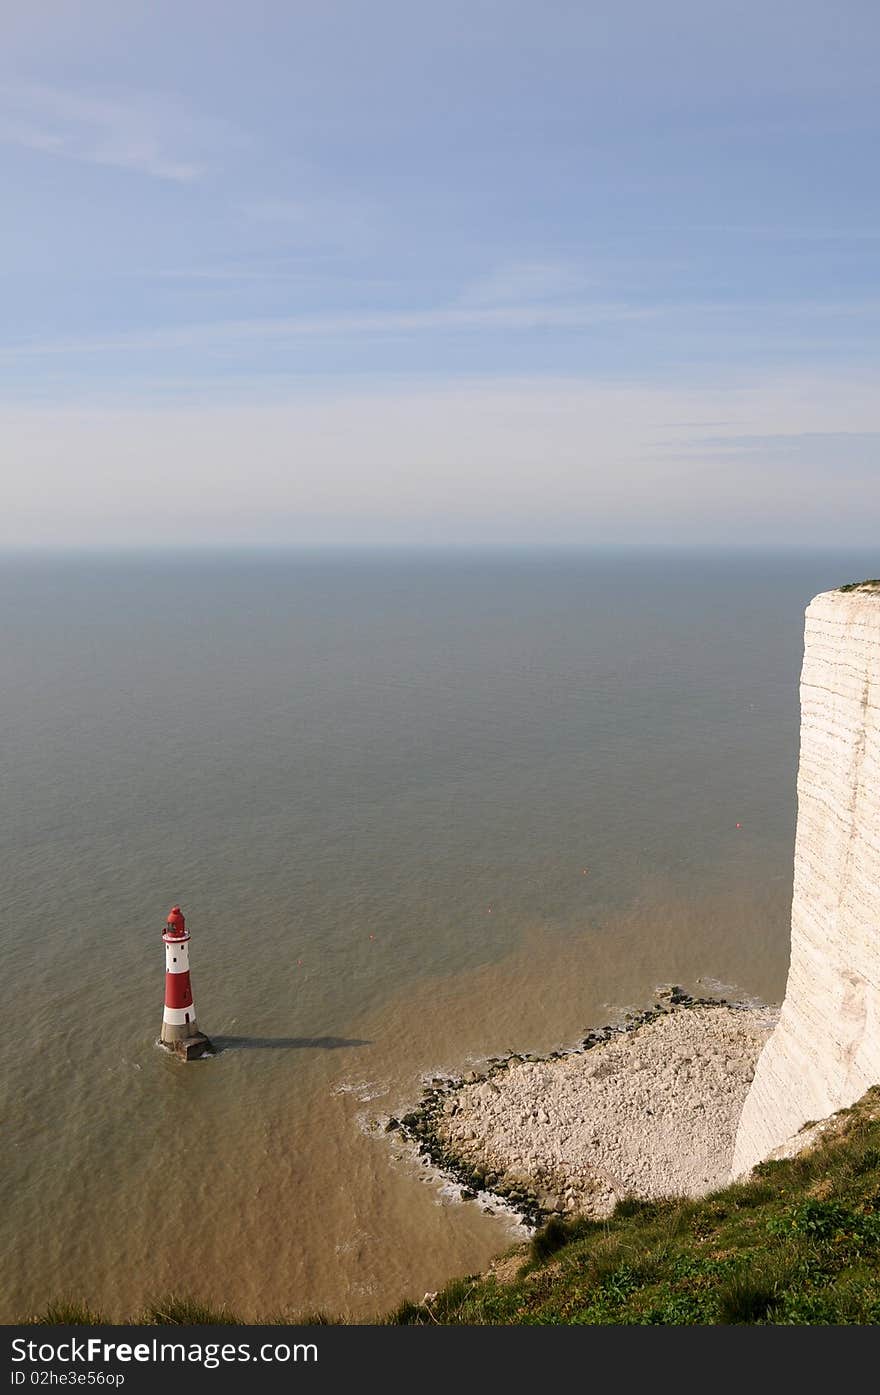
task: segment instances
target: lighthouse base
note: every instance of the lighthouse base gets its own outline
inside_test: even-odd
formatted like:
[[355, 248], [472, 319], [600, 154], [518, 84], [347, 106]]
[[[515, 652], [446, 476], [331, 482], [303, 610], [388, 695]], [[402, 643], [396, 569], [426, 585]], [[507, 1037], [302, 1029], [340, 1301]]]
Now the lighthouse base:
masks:
[[214, 1051], [212, 1043], [204, 1034], [198, 1032], [193, 1035], [175, 1040], [162, 1040], [160, 1044], [168, 1051], [185, 1061], [197, 1059], [205, 1055], [211, 1055]]

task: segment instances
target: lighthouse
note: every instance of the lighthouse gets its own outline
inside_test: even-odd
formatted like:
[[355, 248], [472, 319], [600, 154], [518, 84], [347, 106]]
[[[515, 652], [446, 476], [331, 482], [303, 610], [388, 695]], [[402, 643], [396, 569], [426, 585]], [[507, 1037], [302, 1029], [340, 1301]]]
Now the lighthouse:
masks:
[[161, 1044], [185, 1060], [194, 1059], [212, 1050], [211, 1043], [197, 1027], [189, 969], [189, 946], [190, 934], [186, 927], [184, 916], [179, 906], [174, 906], [169, 913], [163, 935], [166, 963], [165, 986], [165, 1002], [160, 1040]]

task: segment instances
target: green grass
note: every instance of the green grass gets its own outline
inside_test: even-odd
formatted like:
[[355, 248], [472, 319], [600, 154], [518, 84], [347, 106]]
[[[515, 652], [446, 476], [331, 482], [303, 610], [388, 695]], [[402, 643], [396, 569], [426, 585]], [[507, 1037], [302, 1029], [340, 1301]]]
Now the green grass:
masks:
[[[681, 1325], [714, 1324], [835, 1325], [880, 1324], [880, 1087], [874, 1087], [854, 1108], [840, 1112], [813, 1148], [793, 1159], [760, 1164], [749, 1178], [697, 1200], [623, 1200], [609, 1220], [552, 1221], [508, 1258], [501, 1272], [456, 1279], [423, 1304], [408, 1300], [377, 1321], [390, 1325], [608, 1325]], [[186, 1298], [171, 1296], [152, 1304], [134, 1320], [151, 1324], [234, 1323], [240, 1320], [224, 1308], [214, 1309]], [[84, 1303], [63, 1302], [49, 1308], [33, 1322], [93, 1323], [103, 1320]], [[334, 1320], [318, 1313], [307, 1317], [272, 1317], [271, 1322], [327, 1323]]]
[[[150, 1302], [130, 1319], [121, 1320], [145, 1326], [237, 1325], [245, 1324], [249, 1319], [235, 1314], [224, 1306], [217, 1307], [183, 1296], [169, 1294]], [[52, 1304], [43, 1312], [27, 1319], [31, 1324], [46, 1325], [71, 1325], [82, 1326], [111, 1324], [115, 1320], [93, 1309], [83, 1301], [64, 1300]], [[258, 1320], [265, 1325], [301, 1326], [334, 1325], [342, 1320], [317, 1312], [294, 1312], [273, 1314]]]
[[106, 1316], [90, 1308], [86, 1302], [68, 1299], [63, 1299], [49, 1305], [43, 1313], [30, 1317], [29, 1322], [41, 1325], [75, 1325], [80, 1326], [101, 1325], [107, 1322]]
[[187, 1297], [171, 1294], [161, 1299], [150, 1302], [136, 1321], [145, 1325], [239, 1325], [243, 1320], [229, 1312], [225, 1307], [216, 1307], [199, 1302]]
[[856, 591], [865, 588], [880, 588], [880, 579], [866, 579], [862, 581], [848, 583], [839, 587], [840, 592], [846, 593]]

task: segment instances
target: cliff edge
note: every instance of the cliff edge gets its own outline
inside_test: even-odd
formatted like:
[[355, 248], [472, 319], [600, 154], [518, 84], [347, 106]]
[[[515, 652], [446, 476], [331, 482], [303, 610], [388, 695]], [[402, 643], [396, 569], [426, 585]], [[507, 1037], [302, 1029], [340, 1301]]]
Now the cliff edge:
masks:
[[801, 679], [801, 737], [789, 976], [779, 1021], [760, 1056], [738, 1126], [731, 1175], [743, 1174], [811, 1120], [819, 1120], [851, 1104], [880, 1079], [880, 584], [865, 583], [814, 597], [806, 612], [804, 664]]

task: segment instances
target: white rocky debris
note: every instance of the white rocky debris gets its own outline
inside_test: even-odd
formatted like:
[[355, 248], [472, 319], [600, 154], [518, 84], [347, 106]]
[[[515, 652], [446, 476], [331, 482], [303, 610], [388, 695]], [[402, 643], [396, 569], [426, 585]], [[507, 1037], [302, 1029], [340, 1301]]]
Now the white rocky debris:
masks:
[[770, 1010], [716, 1005], [673, 1010], [588, 1051], [550, 1060], [513, 1064], [489, 1079], [463, 1086], [446, 1100], [437, 1125], [437, 1136], [461, 1159], [503, 1176], [506, 1186], [520, 1179], [537, 1193], [546, 1211], [582, 1211], [598, 1216], [609, 1214], [618, 1198], [631, 1193], [644, 1197], [704, 1192], [727, 1182], [737, 1122], [756, 1060], [776, 1018]]
[[738, 1129], [732, 1175], [738, 1176], [793, 1135], [809, 1120], [819, 1120], [854, 1101], [880, 1079], [880, 587], [817, 595], [806, 611], [805, 652], [801, 683], [801, 737], [789, 979], [779, 1023], [760, 1058]]

